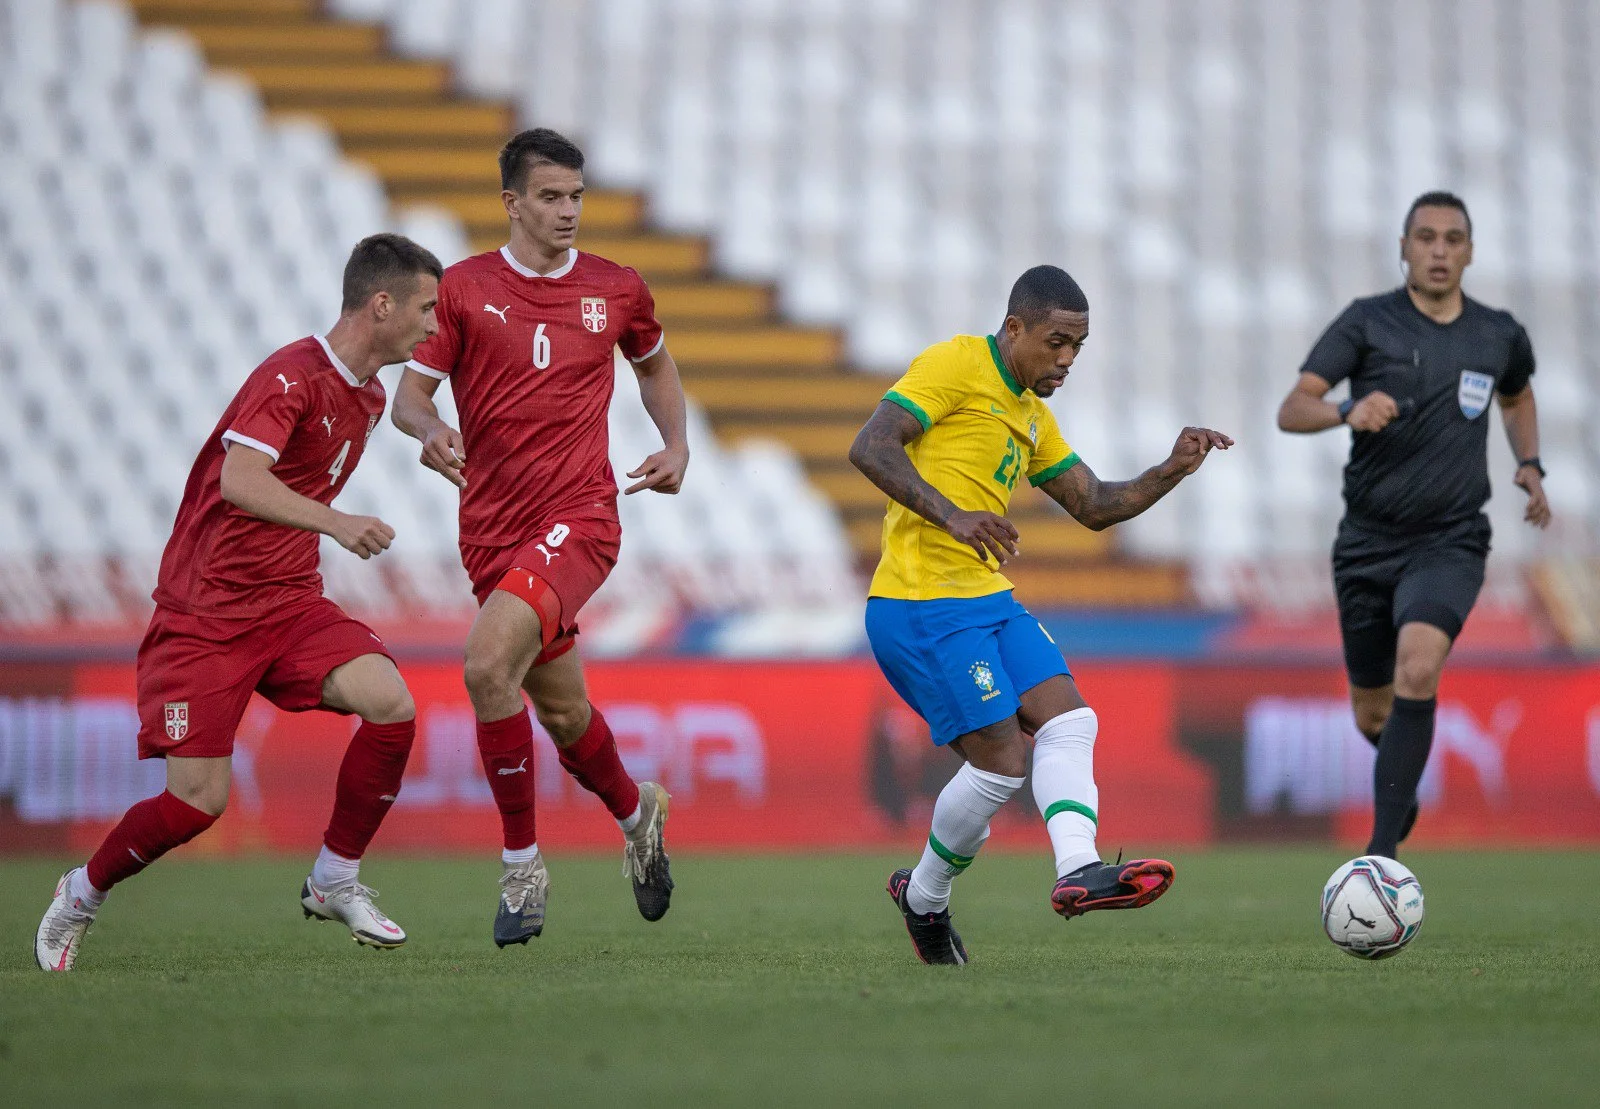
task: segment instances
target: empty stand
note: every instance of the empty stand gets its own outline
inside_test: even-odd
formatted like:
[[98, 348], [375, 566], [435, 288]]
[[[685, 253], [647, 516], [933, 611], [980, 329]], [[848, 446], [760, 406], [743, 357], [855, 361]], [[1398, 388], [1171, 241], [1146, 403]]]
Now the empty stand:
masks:
[[[530, 0], [501, 22], [462, 18], [471, 5], [414, 0], [334, 0], [336, 11], [390, 22], [402, 50], [457, 59], [463, 82], [487, 72], [497, 93], [512, 72], [524, 119], [569, 128], [588, 139], [597, 179], [642, 190], [665, 228], [707, 234], [725, 271], [776, 285], [779, 307], [800, 321], [843, 327], [853, 363], [893, 373], [928, 342], [996, 326], [1009, 282], [1030, 263], [1057, 261], [1081, 277], [1094, 305], [1092, 341], [1055, 406], [1068, 436], [1100, 472], [1121, 477], [1159, 458], [1182, 423], [1208, 422], [1236, 433], [1241, 444], [1159, 512], [1119, 529], [1133, 551], [1166, 557], [1287, 558], [1325, 549], [1337, 514], [1341, 435], [1290, 440], [1272, 426], [1276, 405], [1317, 332], [1351, 298], [1395, 285], [1398, 221], [1411, 197], [1434, 186], [1458, 190], [1473, 209], [1478, 247], [1468, 292], [1520, 314], [1535, 338], [1549, 490], [1564, 530], [1545, 539], [1520, 526], [1521, 496], [1499, 495], [1491, 507], [1502, 557], [1592, 541], [1600, 516], [1594, 340], [1600, 337], [1600, 210], [1592, 199], [1600, 157], [1600, 86], [1590, 71], [1600, 36], [1600, 8], [1583, 0], [1351, 0], [1224, 0], [1201, 7], [1176, 0], [815, 0], [808, 4], [715, 0]], [[847, 422], [843, 408], [784, 429], [826, 488], [848, 497], [849, 477], [834, 470]], [[1497, 486], [1507, 488], [1512, 462], [1497, 430], [1490, 459]], [[738, 409], [724, 425], [739, 435], [759, 414]]]
[[[434, 97], [449, 83], [447, 66], [386, 60], [377, 29], [314, 20], [308, 4], [140, 4], [139, 15], [174, 19], [205, 10], [189, 31], [139, 28], [129, 7], [95, 0], [70, 4], [9, 0], [1, 8], [6, 48], [0, 91], [0, 284], [18, 322], [0, 337], [0, 375], [13, 401], [0, 417], [0, 621], [15, 624], [118, 621], [142, 610], [190, 462], [245, 373], [273, 348], [333, 323], [348, 246], [367, 233], [397, 226], [453, 261], [475, 247], [450, 194], [418, 193], [396, 211], [380, 174], [408, 172], [382, 159], [398, 127], [391, 102]], [[617, 575], [596, 602], [598, 610], [679, 608], [728, 612], [837, 607], [858, 592], [844, 531], [786, 447], [750, 445], [725, 453], [696, 409], [694, 479], [681, 497], [644, 496], [622, 501], [629, 539]], [[378, 433], [341, 503], [350, 511], [382, 515], [398, 529], [398, 545], [382, 559], [361, 563], [328, 543], [324, 568], [331, 594], [369, 616], [466, 616], [474, 607], [455, 553], [455, 490], [416, 462], [416, 444], [388, 427]], [[660, 444], [625, 365], [620, 365], [612, 431], [614, 464], [629, 470]], [[766, 291], [710, 287], [662, 297], [668, 320], [766, 313]], [[444, 105], [422, 121], [450, 143], [464, 142], [457, 124], [488, 121], [487, 165], [511, 123], [504, 108]], [[601, 649], [632, 651], [649, 628], [612, 621]], [[637, 219], [635, 198], [613, 197], [613, 226]], [[297, 109], [342, 102], [329, 121]], [[444, 157], [433, 172], [448, 180], [463, 169]], [[344, 148], [366, 141], [368, 161], [349, 161]], [[242, 73], [207, 68], [212, 61], [241, 63]], [[680, 242], [666, 239], [662, 254], [671, 264]], [[813, 643], [816, 631], [800, 620], [796, 633]], [[703, 357], [728, 357], [712, 340]], [[607, 199], [595, 203], [604, 229]], [[392, 391], [398, 368], [383, 372]]]

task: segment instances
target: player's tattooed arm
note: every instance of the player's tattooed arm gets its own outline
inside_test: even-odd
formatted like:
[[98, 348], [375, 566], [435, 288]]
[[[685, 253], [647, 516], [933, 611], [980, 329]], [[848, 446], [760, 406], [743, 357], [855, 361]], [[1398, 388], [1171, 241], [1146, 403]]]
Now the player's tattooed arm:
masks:
[[271, 472], [272, 456], [236, 441], [228, 445], [220, 477], [220, 493], [224, 500], [247, 513], [272, 523], [328, 535], [346, 549], [366, 559], [387, 549], [395, 537], [394, 530], [377, 517], [359, 516], [341, 512], [292, 490]]
[[464, 444], [459, 431], [451, 427], [441, 419], [433, 398], [441, 381], [407, 368], [397, 386], [390, 419], [398, 429], [422, 442], [423, 447], [419, 460], [421, 464], [440, 473], [459, 488], [464, 488], [467, 482], [462, 471], [466, 461]]
[[848, 456], [852, 464], [890, 498], [969, 545], [985, 562], [991, 554], [1000, 565], [1019, 553], [1016, 528], [1006, 518], [989, 512], [973, 512], [960, 509], [921, 476], [906, 453], [905, 447], [923, 433], [923, 428], [916, 418], [898, 404], [882, 401], [853, 442]]
[[1197, 471], [1212, 448], [1227, 450], [1234, 443], [1230, 437], [1210, 429], [1189, 427], [1182, 430], [1167, 460], [1128, 481], [1102, 482], [1085, 462], [1081, 461], [1040, 487], [1079, 522], [1091, 530], [1098, 531], [1141, 514], [1178, 485], [1183, 478]]
[[672, 356], [664, 346], [649, 357], [634, 364], [643, 405], [662, 437], [663, 449], [651, 455], [626, 476], [637, 480], [623, 492], [631, 494], [647, 489], [666, 494], [675, 494], [680, 490], [689, 459], [686, 425], [686, 403], [678, 369]]

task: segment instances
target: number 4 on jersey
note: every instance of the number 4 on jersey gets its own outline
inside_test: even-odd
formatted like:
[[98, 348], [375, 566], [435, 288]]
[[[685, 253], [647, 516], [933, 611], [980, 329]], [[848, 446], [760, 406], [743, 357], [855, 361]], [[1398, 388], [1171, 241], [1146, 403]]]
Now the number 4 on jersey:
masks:
[[330, 478], [330, 485], [336, 484], [342, 472], [351, 447], [351, 440], [346, 440], [328, 471]]

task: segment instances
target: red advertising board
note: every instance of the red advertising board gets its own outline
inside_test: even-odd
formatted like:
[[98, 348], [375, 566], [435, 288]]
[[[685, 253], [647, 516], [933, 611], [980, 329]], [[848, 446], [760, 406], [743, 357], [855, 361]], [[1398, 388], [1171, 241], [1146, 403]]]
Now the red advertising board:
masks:
[[[670, 842], [684, 848], [854, 849], [919, 843], [934, 795], [957, 766], [952, 754], [932, 748], [918, 720], [894, 697], [869, 661], [799, 663], [644, 661], [590, 664], [591, 696], [607, 715], [632, 773], [662, 781], [674, 795]], [[1363, 838], [1370, 795], [1371, 750], [1351, 726], [1341, 675], [1334, 669], [1097, 664], [1078, 667], [1079, 684], [1102, 720], [1097, 752], [1104, 843], [1134, 850], [1250, 838]], [[1600, 842], [1600, 668], [1499, 669], [1463, 666], [1447, 674], [1417, 840], [1425, 843]], [[161, 789], [162, 764], [135, 761], [132, 665], [121, 663], [8, 665], [0, 670], [0, 851], [53, 849], [83, 852], [130, 803]], [[310, 850], [319, 842], [350, 721], [322, 713], [284, 714], [257, 700], [239, 730], [231, 809], [195, 850]], [[471, 712], [456, 665], [409, 663], [403, 668], [419, 707], [419, 736], [404, 788], [374, 849], [414, 851], [489, 850], [498, 843], [498, 822], [477, 756]], [[549, 743], [538, 743], [539, 842], [552, 848], [615, 847], [619, 836], [600, 805], [561, 771]], [[1026, 789], [995, 821], [993, 845], [1043, 849], [1045, 838]]]

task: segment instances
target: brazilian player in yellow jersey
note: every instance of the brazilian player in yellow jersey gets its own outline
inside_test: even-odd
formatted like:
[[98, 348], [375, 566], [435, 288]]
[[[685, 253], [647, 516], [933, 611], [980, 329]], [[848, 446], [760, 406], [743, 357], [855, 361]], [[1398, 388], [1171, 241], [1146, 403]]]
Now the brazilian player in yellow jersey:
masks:
[[927, 721], [934, 743], [951, 747], [964, 762], [936, 801], [930, 835], [918, 865], [891, 874], [888, 886], [919, 957], [926, 963], [965, 964], [968, 954], [947, 912], [952, 880], [970, 865], [989, 833], [989, 819], [1026, 781], [1031, 736], [1034, 797], [1053, 844], [1057, 875], [1050, 903], [1067, 920], [1090, 910], [1137, 908], [1151, 903], [1169, 888], [1175, 873], [1169, 861], [1148, 858], [1108, 866], [1097, 851], [1098, 797], [1092, 766], [1099, 721], [1081, 696], [1059, 651], [1042, 625], [1015, 600], [1001, 567], [1019, 552], [1017, 530], [1005, 517], [1013, 491], [1023, 478], [1042, 489], [1081, 523], [1096, 531], [1138, 515], [1200, 467], [1210, 449], [1231, 447], [1230, 437], [1205, 428], [1184, 428], [1168, 458], [1128, 482], [1102, 482], [1068, 445], [1044, 400], [1061, 387], [1088, 334], [1088, 301], [1074, 279], [1056, 266], [1038, 266], [1022, 274], [1011, 291], [1005, 322], [993, 337], [960, 336], [925, 350], [884, 398], [851, 447], [850, 461], [891, 499], [884, 526], [882, 556], [870, 588], [865, 621], [873, 653], [893, 688]]

